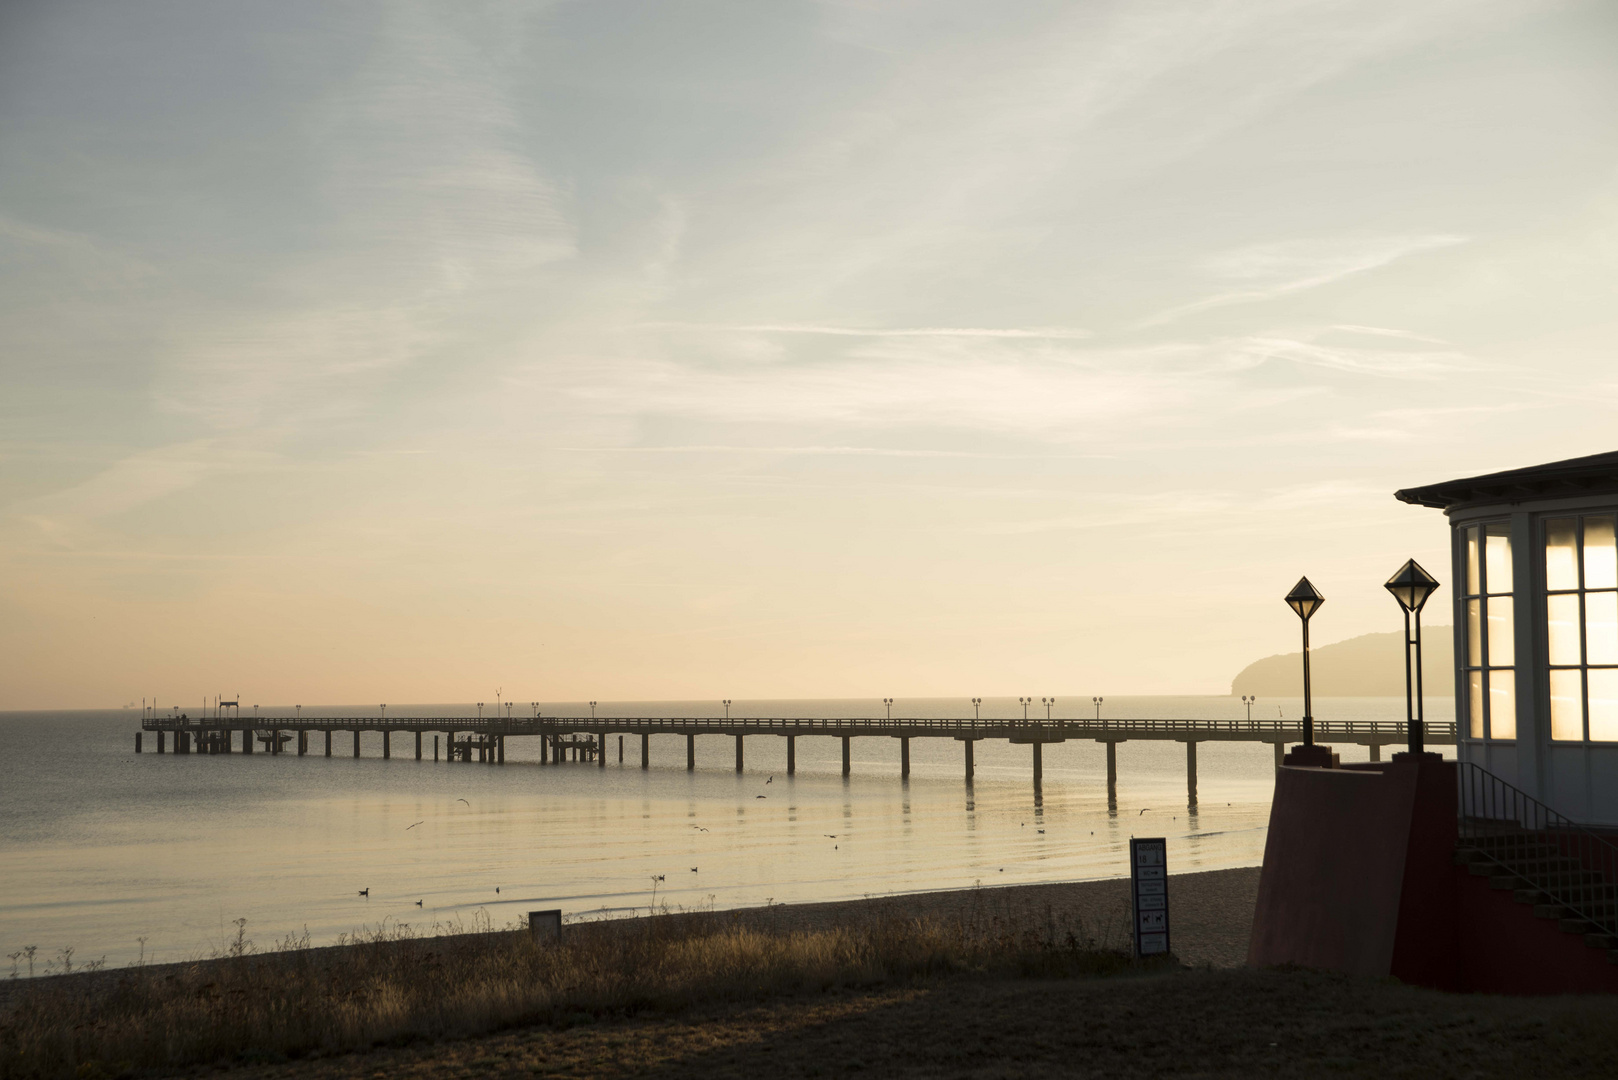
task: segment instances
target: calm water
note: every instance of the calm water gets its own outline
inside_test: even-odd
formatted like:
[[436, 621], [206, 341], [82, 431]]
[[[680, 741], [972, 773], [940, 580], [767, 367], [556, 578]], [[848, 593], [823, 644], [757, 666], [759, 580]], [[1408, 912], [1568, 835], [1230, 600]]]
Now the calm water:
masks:
[[[36, 945], [40, 962], [71, 946], [77, 961], [177, 960], [222, 950], [241, 917], [259, 948], [306, 930], [316, 945], [387, 920], [426, 926], [486, 918], [500, 926], [535, 908], [558, 907], [573, 916], [628, 913], [653, 902], [720, 908], [1011, 883], [1121, 876], [1130, 835], [1167, 835], [1173, 872], [1259, 864], [1273, 782], [1272, 749], [1266, 744], [1204, 742], [1199, 747], [1199, 808], [1188, 813], [1182, 744], [1140, 741], [1119, 745], [1117, 813], [1108, 814], [1103, 746], [1079, 741], [1045, 747], [1043, 793], [1032, 789], [1029, 747], [978, 742], [974, 785], [963, 783], [961, 745], [951, 740], [913, 739], [911, 779], [900, 782], [898, 741], [877, 736], [853, 741], [853, 777], [841, 777], [841, 746], [836, 738], [799, 737], [797, 777], [784, 775], [785, 740], [765, 735], [747, 739], [747, 772], [735, 774], [732, 739], [699, 737], [697, 772], [686, 772], [684, 736], [652, 736], [652, 768], [640, 770], [638, 738], [627, 737], [622, 766], [611, 742], [608, 765], [539, 766], [537, 740], [510, 738], [504, 767], [414, 760], [411, 739], [394, 740], [402, 755], [383, 761], [380, 734], [366, 733], [358, 761], [346, 734], [334, 739], [334, 756], [282, 754], [161, 756], [132, 753], [139, 710], [0, 714], [0, 957]], [[1106, 716], [1232, 718], [1242, 714], [1232, 698], [1108, 698]], [[733, 715], [878, 716], [868, 701], [737, 702]], [[1402, 698], [1317, 701], [1318, 717], [1401, 720]], [[601, 703], [602, 715], [713, 716], [711, 703]], [[960, 701], [901, 702], [895, 716], [970, 716]], [[469, 715], [470, 706], [389, 706], [398, 715]], [[1299, 716], [1299, 701], [1264, 701], [1265, 715]], [[987, 700], [983, 715], [1021, 715], [1013, 700]], [[578, 715], [579, 705], [550, 703], [542, 712]], [[1449, 702], [1433, 701], [1427, 715], [1448, 720]], [[1345, 760], [1365, 760], [1363, 748], [1343, 747]], [[359, 710], [319, 709], [320, 715], [360, 715]]]

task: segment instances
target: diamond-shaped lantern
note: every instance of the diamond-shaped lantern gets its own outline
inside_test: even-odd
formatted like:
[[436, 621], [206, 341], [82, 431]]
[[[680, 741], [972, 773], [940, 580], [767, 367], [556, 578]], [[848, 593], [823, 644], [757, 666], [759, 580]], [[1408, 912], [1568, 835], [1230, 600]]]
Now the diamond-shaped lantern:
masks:
[[1306, 622], [1324, 601], [1324, 597], [1306, 577], [1302, 577], [1285, 598], [1287, 604]]
[[1416, 613], [1420, 611], [1428, 599], [1439, 587], [1440, 583], [1421, 567], [1414, 559], [1409, 559], [1384, 585], [1407, 613]]

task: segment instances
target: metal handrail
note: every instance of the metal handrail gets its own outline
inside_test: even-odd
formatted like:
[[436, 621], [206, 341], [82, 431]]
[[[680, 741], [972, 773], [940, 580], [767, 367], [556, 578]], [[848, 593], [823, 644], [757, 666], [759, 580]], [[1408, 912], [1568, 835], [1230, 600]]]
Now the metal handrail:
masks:
[[1607, 934], [1618, 933], [1618, 846], [1561, 814], [1472, 762], [1457, 762], [1458, 829], [1462, 843], [1553, 902]]

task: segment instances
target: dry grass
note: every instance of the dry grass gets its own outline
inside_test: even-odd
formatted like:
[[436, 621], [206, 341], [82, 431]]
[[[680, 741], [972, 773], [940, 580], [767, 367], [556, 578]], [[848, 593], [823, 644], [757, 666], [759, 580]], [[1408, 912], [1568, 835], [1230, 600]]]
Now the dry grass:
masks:
[[956, 974], [1050, 977], [1109, 974], [1130, 968], [1128, 957], [1104, 936], [1050, 914], [1033, 925], [998, 918], [982, 906], [951, 919], [905, 917], [892, 905], [873, 905], [836, 928], [776, 933], [723, 914], [671, 915], [570, 927], [564, 943], [545, 943], [515, 929], [453, 938], [418, 936], [401, 927], [331, 949], [311, 950], [298, 941], [269, 954], [246, 953], [194, 964], [103, 973], [94, 982], [56, 978], [15, 988], [0, 1015], [0, 1079], [73, 1076], [84, 1080], [219, 1061], [277, 1060], [481, 1034], [512, 1026], [574, 1022], [682, 1009], [696, 1003], [753, 1002], [780, 994], [872, 987]]

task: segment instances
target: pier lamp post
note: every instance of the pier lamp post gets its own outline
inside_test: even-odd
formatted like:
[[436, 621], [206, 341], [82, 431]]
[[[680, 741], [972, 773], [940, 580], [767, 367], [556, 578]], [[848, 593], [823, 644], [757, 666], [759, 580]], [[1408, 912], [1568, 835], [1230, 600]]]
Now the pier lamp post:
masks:
[[980, 717], [980, 709], [982, 698], [975, 697], [970, 700], [974, 707], [974, 718], [975, 724]]
[[725, 709], [726, 720], [728, 721], [730, 717], [730, 707], [732, 703], [732, 699], [723, 699], [722, 703]]
[[476, 705], [478, 712], [478, 717], [481, 721], [482, 711], [484, 706], [484, 702], [477, 702]]
[[1098, 722], [1100, 719], [1100, 712], [1104, 697], [1098, 696], [1091, 698], [1095, 708], [1095, 717]]
[[596, 718], [595, 717], [595, 713], [597, 702], [593, 700], [589, 702], [589, 704], [591, 711], [592, 719]]
[[1051, 721], [1051, 711], [1056, 701], [1055, 697], [1048, 698], [1042, 697], [1041, 702], [1047, 710], [1047, 721]]
[[887, 712], [887, 718], [891, 721], [891, 709], [894, 699], [890, 698], [882, 698], [883, 702]]
[[1032, 697], [1025, 697], [1019, 696], [1018, 700], [1024, 711], [1024, 722], [1027, 723], [1027, 714], [1029, 705], [1032, 703]]
[[295, 718], [301, 717], [301, 705], [295, 705]]
[[1246, 708], [1247, 720], [1250, 725], [1251, 721], [1251, 712], [1252, 706], [1257, 700], [1256, 695], [1251, 696], [1247, 695], [1243, 695], [1242, 700]]
[[1304, 703], [1303, 730], [1305, 748], [1314, 747], [1314, 724], [1312, 712], [1309, 635], [1309, 620], [1324, 601], [1324, 596], [1303, 576], [1285, 598], [1286, 602], [1300, 618], [1302, 626], [1302, 660]]
[[385, 713], [386, 707], [385, 702], [379, 705], [381, 717], [385, 718]]
[[538, 702], [530, 702], [531, 707], [533, 710], [534, 716], [537, 720], [539, 714], [538, 711]]
[[[1413, 758], [1424, 750], [1424, 722], [1422, 692], [1420, 612], [1428, 599], [1439, 586], [1438, 582], [1414, 560], [1410, 559], [1384, 584], [1402, 608], [1405, 624], [1404, 631], [1406, 670], [1408, 751]], [[1414, 616], [1414, 634], [1412, 638], [1412, 616]], [[1412, 646], [1415, 650], [1412, 664]]]

